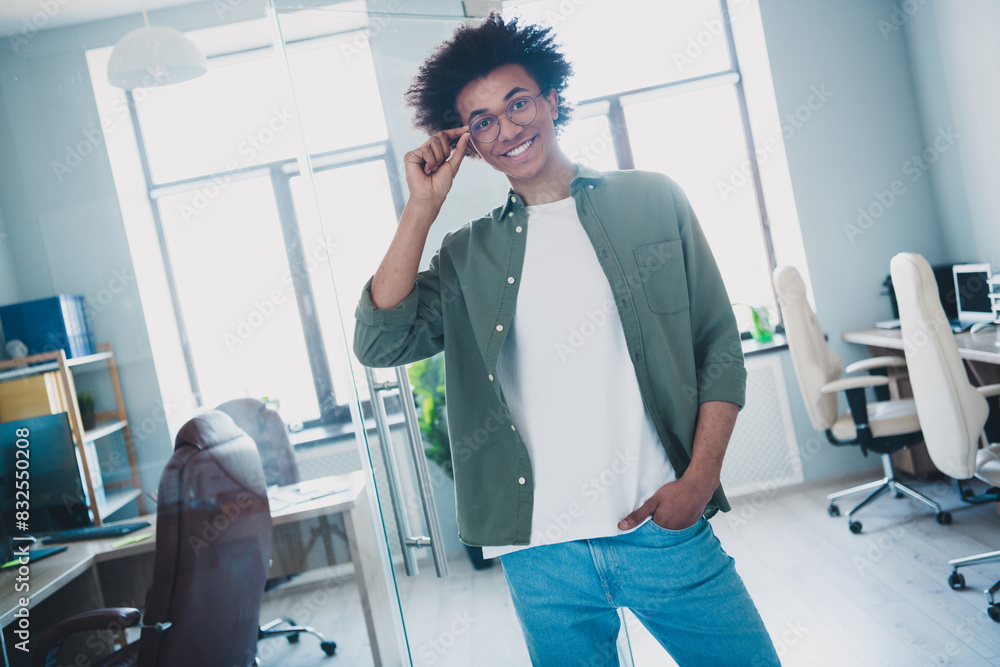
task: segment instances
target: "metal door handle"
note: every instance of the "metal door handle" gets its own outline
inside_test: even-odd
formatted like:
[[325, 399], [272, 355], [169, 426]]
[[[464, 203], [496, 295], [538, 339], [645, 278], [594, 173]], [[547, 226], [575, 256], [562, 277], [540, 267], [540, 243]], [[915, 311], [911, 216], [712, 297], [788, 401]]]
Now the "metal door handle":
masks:
[[407, 427], [411, 449], [411, 453], [417, 476], [418, 487], [425, 520], [431, 537], [428, 545], [431, 549], [436, 571], [438, 577], [448, 576], [448, 565], [442, 542], [441, 532], [429, 477], [429, 473], [416, 413], [412, 389], [406, 368], [401, 366], [395, 368], [405, 422]]
[[[370, 391], [372, 409], [385, 467], [390, 499], [399, 535], [405, 571], [408, 576], [414, 576], [420, 573], [414, 550], [430, 546], [438, 578], [448, 575], [448, 566], [443, 547], [439, 524], [416, 414], [412, 390], [406, 368], [401, 366], [395, 368], [396, 380], [388, 382], [376, 382], [372, 369], [366, 367], [365, 372]], [[398, 390], [412, 461], [416, 475], [423, 513], [430, 537], [422, 535], [413, 535], [405, 509], [398, 464], [391, 443], [391, 436], [386, 415], [383, 393]]]

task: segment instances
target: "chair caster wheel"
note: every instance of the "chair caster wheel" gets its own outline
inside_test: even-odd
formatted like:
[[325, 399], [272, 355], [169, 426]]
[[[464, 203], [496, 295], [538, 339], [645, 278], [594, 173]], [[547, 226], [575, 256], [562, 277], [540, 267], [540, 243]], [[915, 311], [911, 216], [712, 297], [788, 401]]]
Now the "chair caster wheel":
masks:
[[857, 521], [851, 521], [849, 524], [850, 531], [854, 534], [860, 534], [863, 528], [862, 523]]
[[963, 590], [966, 586], [964, 575], [958, 572], [952, 572], [948, 578], [948, 585], [954, 590]]
[[950, 525], [952, 522], [952, 516], [950, 512], [945, 511], [940, 513], [936, 515], [936, 519], [939, 524], [944, 525]]
[[298, 643], [300, 638], [298, 633], [294, 633], [296, 634], [291, 634], [287, 636], [287, 639], [288, 643], [292, 644], [296, 644]]
[[837, 517], [841, 514], [838, 506], [831, 503], [828, 507], [827, 511], [829, 516], [833, 517]]
[[902, 492], [896, 491], [895, 494], [895, 498], [899, 499], [904, 497], [904, 495]]
[[994, 621], [1000, 623], [1000, 605], [995, 604], [988, 606], [987, 612], [990, 618]]
[[334, 656], [336, 649], [336, 643], [331, 641], [327, 642], [321, 642], [320, 645], [321, 648], [327, 656]]

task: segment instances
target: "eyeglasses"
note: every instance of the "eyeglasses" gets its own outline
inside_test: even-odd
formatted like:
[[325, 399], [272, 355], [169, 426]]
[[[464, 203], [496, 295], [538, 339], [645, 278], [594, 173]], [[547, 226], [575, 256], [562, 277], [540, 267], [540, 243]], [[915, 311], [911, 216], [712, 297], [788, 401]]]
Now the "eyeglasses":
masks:
[[[520, 97], [512, 100], [505, 110], [505, 114], [509, 120], [517, 125], [522, 126], [529, 124], [534, 120], [537, 109], [535, 100], [545, 95], [542, 93], [534, 98], [528, 97]], [[489, 143], [494, 141], [498, 138], [500, 130], [500, 122], [498, 116], [491, 114], [476, 116], [470, 123], [470, 130], [472, 137], [481, 143]]]

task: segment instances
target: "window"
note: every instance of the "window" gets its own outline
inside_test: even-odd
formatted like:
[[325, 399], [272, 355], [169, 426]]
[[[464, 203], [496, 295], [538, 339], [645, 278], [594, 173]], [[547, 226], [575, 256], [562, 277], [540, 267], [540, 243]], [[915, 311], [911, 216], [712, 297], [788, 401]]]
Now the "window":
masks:
[[[570, 157], [598, 169], [633, 168], [662, 172], [678, 182], [689, 198], [715, 254], [732, 302], [777, 309], [770, 277], [775, 262], [755, 161], [749, 159], [752, 137], [740, 70], [731, 46], [732, 30], [727, 4], [714, 0], [663, 3], [657, 0], [623, 0], [581, 3], [556, 0], [541, 0], [521, 5], [510, 2], [506, 13], [552, 26], [575, 72], [566, 94], [578, 107], [559, 142]], [[744, 191], [734, 196], [729, 173], [750, 166]], [[743, 330], [749, 329], [749, 309], [735, 309]], [[740, 0], [735, 10], [746, 10], [747, 0]]]
[[[334, 378], [330, 368], [360, 367], [340, 343], [326, 344], [334, 337], [353, 334], [353, 300], [341, 313], [334, 284], [354, 296], [360, 291], [373, 259], [357, 249], [387, 248], [395, 228], [401, 195], [389, 176], [391, 153], [370, 50], [343, 57], [341, 46], [359, 41], [357, 26], [340, 34], [304, 37], [288, 47], [288, 70], [265, 43], [234, 53], [216, 54], [206, 75], [183, 84], [139, 91], [128, 96], [164, 265], [191, 385], [201, 404], [210, 407], [236, 397], [248, 396], [278, 401], [285, 422], [308, 425], [339, 420], [338, 404], [352, 399], [353, 391], [343, 373]], [[299, 173], [304, 144], [309, 147], [312, 176]], [[358, 206], [355, 192], [369, 192], [377, 205]], [[346, 219], [357, 224], [325, 228], [322, 222]], [[308, 178], [315, 179], [317, 196], [308, 185]], [[246, 21], [244, 33], [257, 27]], [[364, 242], [346, 235], [364, 234]]]

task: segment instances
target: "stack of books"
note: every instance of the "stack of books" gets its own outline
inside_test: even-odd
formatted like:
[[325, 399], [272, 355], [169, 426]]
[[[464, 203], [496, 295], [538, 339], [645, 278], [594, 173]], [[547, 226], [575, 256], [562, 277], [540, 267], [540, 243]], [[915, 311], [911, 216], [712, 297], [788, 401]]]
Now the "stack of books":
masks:
[[62, 383], [57, 372], [47, 372], [36, 375], [7, 381], [0, 383], [0, 422], [5, 422], [67, 412], [69, 403]]
[[93, 337], [87, 318], [87, 306], [83, 296], [66, 294], [26, 302], [12, 304], [0, 307], [0, 319], [7, 342], [18, 338], [26, 345], [30, 355], [64, 349], [67, 359], [91, 355], [95, 353]]

